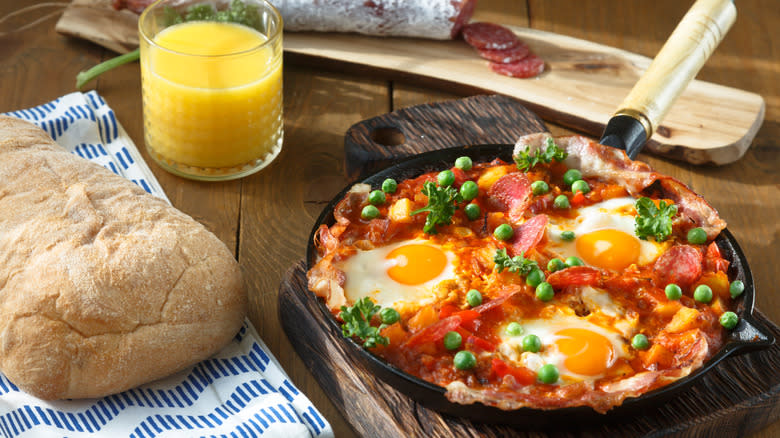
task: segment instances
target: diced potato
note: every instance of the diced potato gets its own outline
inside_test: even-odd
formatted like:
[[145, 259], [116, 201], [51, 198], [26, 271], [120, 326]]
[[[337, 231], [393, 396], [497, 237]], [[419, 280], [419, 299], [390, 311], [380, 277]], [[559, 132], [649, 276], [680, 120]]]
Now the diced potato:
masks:
[[472, 235], [473, 233], [471, 229], [466, 227], [459, 226], [454, 228], [454, 233], [461, 237], [467, 237]]
[[672, 319], [667, 325], [664, 330], [670, 333], [678, 333], [698, 327], [698, 319], [700, 315], [699, 311], [695, 309], [686, 307], [682, 307], [677, 312]]
[[409, 319], [407, 325], [410, 330], [414, 332], [429, 326], [437, 322], [438, 322], [438, 314], [436, 310], [431, 306], [425, 306], [420, 309], [413, 317]]
[[387, 337], [389, 340], [390, 345], [399, 345], [403, 343], [406, 339], [408, 335], [406, 331], [402, 328], [400, 323], [396, 323], [390, 325], [381, 331], [380, 335]]
[[399, 199], [389, 207], [388, 213], [388, 217], [391, 221], [399, 223], [411, 223], [412, 219], [410, 213], [412, 210], [412, 203], [410, 199], [406, 198]]
[[682, 306], [678, 301], [669, 301], [665, 302], [661, 302], [656, 306], [654, 310], [654, 314], [664, 318], [669, 318], [679, 311]]
[[723, 298], [721, 299], [727, 300], [730, 298], [729, 287], [730, 284], [726, 273], [718, 271], [714, 273], [710, 272], [703, 274], [697, 283], [692, 286], [691, 290], [694, 290], [698, 285], [705, 284], [711, 288], [713, 292], [713, 296]]
[[639, 353], [645, 367], [649, 369], [660, 369], [669, 368], [672, 364], [674, 360], [674, 356], [673, 353], [663, 346], [659, 344], [652, 344], [650, 348], [645, 352]]
[[484, 171], [477, 181], [477, 184], [480, 190], [484, 192], [488, 190], [499, 178], [507, 174], [512, 167], [513, 166], [498, 166], [487, 169], [485, 172]]

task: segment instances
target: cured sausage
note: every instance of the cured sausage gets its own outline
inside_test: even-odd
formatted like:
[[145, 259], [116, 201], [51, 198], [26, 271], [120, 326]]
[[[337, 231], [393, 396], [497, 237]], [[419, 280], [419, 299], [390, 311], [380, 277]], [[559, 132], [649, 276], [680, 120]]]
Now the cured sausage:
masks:
[[550, 274], [547, 278], [547, 282], [555, 288], [560, 289], [569, 286], [581, 286], [585, 285], [594, 286], [599, 286], [601, 282], [601, 271], [595, 268], [587, 266], [573, 266]]
[[516, 172], [505, 175], [500, 178], [492, 185], [488, 191], [489, 202], [497, 209], [504, 211], [509, 211], [510, 220], [515, 221], [520, 218], [528, 205], [532, 193], [529, 180], [524, 173], [518, 173]]
[[[294, 31], [350, 32], [378, 36], [399, 36], [438, 39], [454, 39], [473, 14], [477, 0], [274, 0], [274, 4], [283, 17], [285, 30]], [[126, 8], [139, 13], [155, 0], [112, 0], [113, 7], [118, 10]]]
[[469, 20], [476, 5], [476, 0], [322, 0], [277, 0], [274, 4], [282, 14], [286, 30], [297, 31], [352, 32], [377, 36], [399, 36], [438, 39], [451, 39], [457, 36], [462, 28]]

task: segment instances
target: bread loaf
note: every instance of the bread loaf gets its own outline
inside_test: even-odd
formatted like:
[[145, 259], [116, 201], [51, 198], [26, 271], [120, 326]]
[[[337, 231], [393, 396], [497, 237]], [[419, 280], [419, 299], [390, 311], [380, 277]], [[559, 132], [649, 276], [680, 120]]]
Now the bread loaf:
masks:
[[101, 397], [170, 375], [212, 355], [228, 343], [242, 325], [247, 299], [237, 262], [223, 243], [196, 221], [118, 175], [63, 150], [44, 131], [22, 120], [0, 116], [0, 370], [15, 384], [32, 395], [46, 399]]

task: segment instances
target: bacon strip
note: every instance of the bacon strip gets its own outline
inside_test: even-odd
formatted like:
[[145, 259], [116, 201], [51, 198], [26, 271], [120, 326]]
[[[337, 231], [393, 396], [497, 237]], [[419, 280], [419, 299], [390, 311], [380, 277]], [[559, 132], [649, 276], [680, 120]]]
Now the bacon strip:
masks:
[[[568, 167], [580, 169], [582, 176], [617, 183], [626, 188], [632, 196], [639, 196], [644, 189], [658, 181], [665, 197], [671, 199], [677, 204], [681, 222], [691, 222], [704, 229], [709, 239], [714, 239], [727, 224], [720, 218], [716, 210], [702, 198], [682, 183], [673, 178], [655, 172], [646, 163], [630, 160], [624, 151], [597, 143], [583, 136], [556, 137], [556, 144], [569, 154], [564, 162]], [[514, 153], [516, 155], [528, 146], [530, 152], [534, 153], [543, 147], [550, 136], [547, 132], [521, 137], [516, 143]]]

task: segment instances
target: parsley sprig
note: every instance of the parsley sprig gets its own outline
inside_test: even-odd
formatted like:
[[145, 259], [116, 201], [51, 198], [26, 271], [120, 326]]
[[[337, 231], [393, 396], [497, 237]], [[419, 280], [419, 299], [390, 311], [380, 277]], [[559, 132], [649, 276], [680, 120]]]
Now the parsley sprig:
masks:
[[496, 251], [494, 258], [495, 267], [500, 274], [505, 268], [510, 272], [514, 272], [520, 275], [527, 275], [532, 271], [539, 268], [537, 262], [529, 259], [526, 259], [522, 253], [510, 258], [507, 253], [505, 247]]
[[429, 212], [423, 230], [427, 234], [435, 234], [439, 231], [435, 228], [439, 225], [448, 225], [452, 223], [452, 218], [457, 208], [457, 203], [461, 202], [462, 198], [458, 190], [451, 186], [443, 187], [437, 186], [433, 181], [427, 181], [423, 186], [422, 193], [428, 197], [428, 202], [427, 206], [411, 212], [410, 215], [415, 215], [424, 212]]
[[559, 162], [564, 160], [568, 155], [568, 153], [557, 146], [552, 138], [548, 137], [544, 149], [540, 148], [535, 154], [530, 154], [530, 146], [526, 146], [525, 151], [521, 151], [514, 159], [518, 169], [524, 172], [531, 169], [539, 163], [549, 163], [554, 160]]
[[371, 326], [370, 322], [372, 318], [382, 307], [376, 304], [369, 297], [365, 297], [357, 301], [352, 307], [341, 306], [340, 318], [345, 322], [341, 326], [343, 336], [348, 338], [355, 336], [363, 340], [363, 348], [373, 348], [378, 344], [385, 345], [389, 345], [389, 339], [379, 334], [388, 325], [383, 323], [378, 327]]
[[643, 197], [636, 200], [635, 207], [638, 214], [635, 219], [635, 232], [638, 237], [643, 240], [647, 240], [648, 236], [653, 236], [655, 240], [660, 242], [665, 240], [672, 234], [672, 219], [677, 213], [677, 206], [674, 204], [667, 204], [662, 199], [657, 205], [649, 198]]

